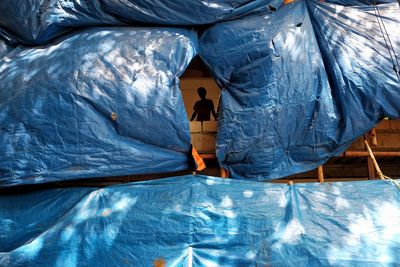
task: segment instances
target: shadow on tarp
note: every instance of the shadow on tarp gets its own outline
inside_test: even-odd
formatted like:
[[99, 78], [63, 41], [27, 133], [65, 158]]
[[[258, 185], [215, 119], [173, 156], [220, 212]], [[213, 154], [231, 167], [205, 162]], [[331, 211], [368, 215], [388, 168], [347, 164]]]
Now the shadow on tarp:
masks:
[[0, 91], [0, 187], [61, 181], [68, 179], [174, 172], [189, 169], [192, 163], [189, 125], [179, 86], [179, 77], [197, 52], [197, 36], [194, 31], [177, 28], [145, 28], [116, 27], [112, 28], [94, 28], [74, 33], [59, 40], [51, 45], [32, 48], [18, 48], [10, 51], [0, 61], [0, 78], [2, 85]]
[[10, 187], [6, 187], [0, 188], [0, 195], [15, 195], [28, 193], [43, 190], [56, 189], [84, 187], [100, 188], [114, 185], [123, 184], [134, 182], [162, 179], [165, 178], [179, 176], [188, 175], [193, 173], [193, 169], [190, 169], [182, 171], [167, 173], [144, 174], [140, 175], [129, 175], [121, 176], [105, 177], [95, 178], [97, 177], [90, 178], [67, 180], [57, 182], [53, 182], [41, 184], [29, 184]]
[[[278, 178], [314, 169], [332, 157], [340, 154], [355, 140], [385, 117], [400, 118], [400, 84], [393, 69], [393, 65], [380, 33], [377, 19], [371, 6], [346, 7], [313, 1], [297, 1], [279, 9], [275, 12], [261, 16], [251, 16], [231, 21], [218, 23], [204, 31], [200, 39], [200, 54], [221, 88], [221, 107], [216, 150], [221, 166], [229, 170], [233, 178], [243, 178], [261, 181]], [[400, 35], [396, 34], [400, 20], [398, 4], [380, 5], [381, 13], [397, 55], [400, 55]]]
[[149, 266], [162, 262], [169, 266], [188, 266], [188, 260], [192, 260], [192, 266], [357, 266], [395, 265], [400, 261], [400, 190], [390, 181], [371, 181], [339, 183], [282, 185], [224, 179], [212, 177], [187, 175], [178, 177], [99, 188], [76, 188], [45, 190], [21, 195], [0, 196], [0, 266], [124, 266]]
[[191, 26], [211, 24], [221, 21], [234, 19], [252, 14], [265, 13], [282, 6], [283, 0], [211, 0], [206, 1], [192, 0], [162, 1], [164, 0], [120, 1], [111, 0], [73, 1], [54, 0], [50, 1], [34, 0], [30, 1], [20, 0], [2, 1], [0, 5], [0, 26], [6, 30], [18, 40], [26, 45], [34, 45], [45, 44], [64, 33], [84, 27], [103, 26], [101, 27], [126, 25], [159, 27], [166, 26]]

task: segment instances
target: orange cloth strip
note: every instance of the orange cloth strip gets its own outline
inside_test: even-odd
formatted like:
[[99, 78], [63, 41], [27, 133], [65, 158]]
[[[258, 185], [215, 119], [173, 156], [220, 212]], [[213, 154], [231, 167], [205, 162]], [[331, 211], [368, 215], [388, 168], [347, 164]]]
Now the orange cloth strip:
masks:
[[197, 169], [195, 170], [199, 171], [203, 170], [207, 167], [206, 166], [203, 159], [201, 157], [198, 153], [196, 149], [195, 149], [193, 145], [192, 148], [192, 155], [197, 166]]

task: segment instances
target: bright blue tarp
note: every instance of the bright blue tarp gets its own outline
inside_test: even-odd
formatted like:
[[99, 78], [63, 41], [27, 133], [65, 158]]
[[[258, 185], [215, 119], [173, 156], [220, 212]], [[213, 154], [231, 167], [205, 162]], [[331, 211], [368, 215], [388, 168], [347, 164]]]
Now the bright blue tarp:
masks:
[[[304, 0], [280, 8], [272, 14], [248, 17], [233, 21], [219, 23], [203, 32], [200, 42], [200, 53], [222, 89], [217, 146], [217, 156], [222, 166], [228, 169], [234, 178], [247, 178], [262, 180], [277, 178], [313, 169], [326, 161], [331, 157], [339, 154], [357, 138], [372, 127], [385, 116], [400, 118], [400, 82], [392, 68], [393, 66], [379, 30], [378, 24], [371, 7], [346, 7], [314, 2], [308, 2], [312, 16], [311, 20]], [[400, 55], [400, 35], [396, 33], [400, 23], [400, 10], [396, 3], [380, 7], [384, 21], [397, 54]]]
[[191, 165], [189, 127], [179, 85], [179, 77], [197, 52], [197, 35], [193, 31], [175, 28], [148, 28], [115, 27], [111, 28], [93, 28], [69, 35], [47, 46], [11, 49], [0, 61], [0, 187], [23, 184], [42, 183], [70, 179], [119, 175], [171, 172], [188, 169]]
[[[324, 0], [326, 1], [321, 1], [319, 2], [324, 2], [334, 4], [346, 6], [354, 6], [371, 5], [376, 5], [392, 3], [398, 3], [398, 1], [396, 0]], [[308, 0], [311, 1], [313, 0]]]
[[[301, 0], [282, 6], [281, 0], [143, 1], [112, 1], [18, 0], [0, 2], [0, 110], [0, 186], [47, 182], [90, 177], [166, 172], [187, 169], [189, 165], [190, 140], [187, 120], [179, 89], [179, 78], [198, 51], [222, 88], [221, 108], [217, 146], [217, 156], [222, 166], [230, 171], [233, 178], [248, 178], [260, 181], [277, 178], [313, 169], [344, 150], [352, 142], [385, 116], [400, 118], [400, 86], [382, 36], [374, 9], [369, 5], [347, 6]], [[400, 55], [400, 36], [397, 32], [400, 21], [400, 9], [397, 3], [378, 5], [397, 56]], [[199, 49], [196, 31], [185, 28], [166, 28], [159, 25], [200, 26], [202, 35]], [[43, 46], [23, 47], [17, 40], [30, 44], [48, 43]], [[119, 27], [128, 24], [152, 25], [155, 27]], [[47, 43], [54, 38], [69, 31], [57, 40]], [[95, 25], [104, 27], [78, 29]], [[117, 120], [111, 120], [114, 112]]]
[[[53, 189], [17, 195], [0, 196], [0, 266], [60, 266], [64, 267], [81, 266], [152, 266], [156, 263], [166, 262], [166, 266], [325, 266], [396, 266], [400, 261], [400, 190], [390, 181], [370, 181], [341, 183], [280, 185], [224, 179], [202, 176], [183, 176], [152, 181], [142, 182], [97, 189], [92, 188]], [[193, 265], [188, 265], [188, 260], [192, 261]]]
[[208, 24], [240, 17], [250, 14], [270, 11], [270, 7], [277, 8], [282, 4], [282, 0], [189, 0], [143, 0], [139, 1], [131, 0], [92, 0], [88, 1], [70, 0], [14, 0], [0, 2], [0, 26], [8, 31], [25, 44], [42, 44], [66, 32], [80, 27], [118, 25], [128, 24], [133, 25], [142, 24], [186, 26]]

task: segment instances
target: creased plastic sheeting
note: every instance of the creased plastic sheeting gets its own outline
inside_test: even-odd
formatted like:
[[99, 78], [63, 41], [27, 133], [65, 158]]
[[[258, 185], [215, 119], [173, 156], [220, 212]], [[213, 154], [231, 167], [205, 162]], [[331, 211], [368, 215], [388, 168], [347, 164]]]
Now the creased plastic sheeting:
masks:
[[165, 266], [274, 266], [391, 266], [400, 262], [400, 190], [390, 181], [371, 181], [325, 184], [297, 184], [293, 186], [222, 179], [203, 176], [183, 176], [153, 181], [128, 184], [99, 189], [71, 189], [43, 191], [22, 195], [0, 196], [0, 266]]
[[18, 45], [12, 37], [7, 34], [8, 33], [0, 29], [0, 60], [10, 52], [18, 46]]
[[141, 1], [129, 0], [125, 1], [115, 0], [103, 0], [104, 10], [121, 18], [127, 21], [140, 21], [146, 23], [152, 23], [174, 25], [194, 25], [211, 24], [220, 21], [234, 19], [251, 14], [263, 12], [268, 12], [272, 9], [277, 8], [284, 2], [281, 0], [177, 0], [152, 0]]
[[224, 20], [232, 19], [250, 14], [262, 12], [269, 12], [271, 6], [278, 9], [283, 0], [155, 0], [143, 0], [139, 1], [129, 0], [125, 1], [117, 0], [92, 0], [88, 1], [70, 0], [15, 0], [11, 1], [0, 1], [0, 26], [8, 31], [25, 44], [43, 44], [69, 30], [80, 27], [114, 25], [148, 23], [160, 25], [196, 25], [213, 23]]
[[95, 28], [77, 33], [46, 47], [19, 50], [9, 54], [0, 61], [0, 163], [0, 187], [22, 184], [40, 183], [79, 178], [134, 174], [162, 173], [188, 169], [191, 163], [189, 126], [179, 87], [179, 78], [197, 51], [197, 33], [188, 30], [169, 28], [126, 28]]
[[[250, 17], [235, 21], [217, 24], [206, 31], [201, 38], [201, 55], [213, 73], [222, 89], [219, 133], [217, 141], [217, 156], [222, 166], [228, 169], [234, 178], [249, 178], [259, 180], [278, 178], [316, 168], [331, 157], [339, 154], [358, 137], [375, 125], [379, 120], [386, 116], [400, 118], [400, 86], [379, 30], [378, 24], [371, 7], [354, 8], [324, 4], [309, 3], [314, 19], [314, 28], [318, 36], [317, 43], [304, 2], [299, 1], [282, 8], [273, 14], [260, 17]], [[399, 9], [394, 4], [379, 6], [397, 55], [400, 55], [400, 36], [395, 34], [400, 23]]]
[[[340, 129], [341, 140], [349, 140], [354, 136], [358, 136], [370, 128], [384, 117], [400, 118], [400, 80], [393, 68], [393, 64], [383, 38], [374, 9], [370, 6], [356, 7], [345, 7], [322, 3], [308, 2], [315, 32], [319, 43], [338, 109], [338, 113], [343, 114], [340, 123]], [[380, 12], [385, 27], [389, 36], [399, 63], [400, 63], [400, 36], [397, 32], [400, 24], [400, 10], [397, 4], [379, 5]], [[400, 65], [395, 68], [400, 71]]]
[[124, 23], [103, 11], [101, 7], [101, 1], [95, 0], [86, 1], [72, 0], [14, 0], [12, 1], [1, 1], [0, 6], [0, 27], [3, 27], [9, 33], [22, 42], [29, 45], [44, 44], [50, 40], [74, 28], [94, 26], [119, 25], [123, 25]]
[[4, 56], [11, 50], [9, 45], [8, 45], [6, 41], [0, 38], [0, 58], [2, 58]]
[[217, 156], [221, 165], [229, 170], [233, 178], [249, 178], [259, 180], [264, 180], [281, 177], [315, 168], [351, 141], [338, 138], [337, 134], [340, 117], [336, 110], [319, 50], [304, 1], [299, 1], [286, 6], [269, 15], [250, 17], [239, 20], [217, 24], [206, 31], [201, 38], [200, 54], [214, 75], [222, 90], [217, 143]]
[[308, 2], [314, 28], [327, 70], [328, 75], [335, 93], [335, 99], [342, 115], [341, 128], [342, 136], [358, 135], [372, 126], [385, 116], [393, 118], [400, 118], [400, 72], [396, 75], [393, 63], [397, 64], [396, 69], [400, 71], [400, 42], [398, 31], [400, 23], [400, 7], [396, 4], [379, 5], [379, 10], [385, 28], [389, 36], [397, 60], [392, 61], [381, 32], [377, 17], [373, 7], [368, 6], [352, 7], [344, 7], [331, 4], [312, 2]]
[[[328, 0], [324, 1], [320, 1], [323, 2], [346, 6], [350, 6], [369, 5], [376, 5], [392, 3], [398, 3], [397, 0]], [[313, 0], [309, 0], [311, 1]]]

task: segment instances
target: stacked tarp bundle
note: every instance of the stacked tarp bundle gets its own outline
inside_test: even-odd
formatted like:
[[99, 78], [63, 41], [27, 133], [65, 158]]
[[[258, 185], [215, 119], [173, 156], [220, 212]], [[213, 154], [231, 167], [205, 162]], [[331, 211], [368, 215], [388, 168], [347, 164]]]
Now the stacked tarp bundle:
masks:
[[89, 1], [69, 0], [15, 0], [0, 2], [0, 26], [22, 42], [29, 45], [44, 44], [66, 32], [82, 27], [97, 26], [106, 26], [148, 24], [156, 26], [164, 25], [185, 26], [192, 26], [216, 23], [220, 21], [229, 20], [252, 14], [260, 14], [277, 8], [282, 4], [282, 0], [189, 0], [147, 0], [141, 1], [129, 0], [125, 1], [115, 0], [93, 0]]
[[[28, 1], [4, 1], [0, 3], [0, 78], [2, 83], [0, 89], [0, 186], [4, 187], [16, 185], [52, 182], [71, 179], [123, 175], [174, 172], [192, 168], [189, 128], [179, 88], [179, 78], [191, 60], [198, 52], [197, 34], [190, 28], [170, 28], [162, 27], [132, 28], [131, 25], [158, 24], [182, 26], [212, 23], [278, 8], [280, 1], [238, 1], [218, 0], [206, 2], [200, 1], [141, 2], [97, 1], [32, 0]], [[86, 29], [92, 26], [104, 26], [96, 28]]]
[[91, 188], [57, 189], [20, 195], [0, 196], [0, 266], [202, 266], [206, 267], [219, 266], [396, 266], [400, 261], [400, 191], [393, 182], [387, 180], [324, 184], [281, 185], [223, 179], [201, 176], [184, 176], [152, 181], [135, 183], [99, 189]]
[[197, 34], [187, 29], [167, 28], [160, 29], [146, 28], [93, 28], [69, 35], [48, 46], [14, 49], [0, 60], [0, 78], [1, 82], [0, 99], [0, 186], [51, 182], [79, 178], [178, 171], [191, 167], [189, 127], [179, 85], [179, 78], [197, 51]]
[[318, 1], [320, 2], [324, 2], [341, 6], [364, 6], [362, 5], [370, 6], [384, 4], [398, 3], [398, 0], [327, 0], [325, 1]]
[[[211, 70], [222, 90], [217, 147], [217, 156], [222, 166], [230, 171], [233, 178], [246, 178], [264, 181], [312, 169], [344, 150], [347, 146], [385, 116], [400, 118], [400, 86], [379, 27], [377, 12], [373, 6], [349, 6], [300, 0], [294, 2], [277, 0], [147, 1], [112, 1], [19, 0], [0, 2], [0, 186], [49, 182], [68, 179], [179, 171], [191, 167], [190, 144], [188, 124], [179, 89], [179, 78], [193, 57], [199, 53]], [[397, 4], [379, 5], [383, 23], [388, 29], [395, 56], [400, 55], [400, 36], [397, 31], [400, 20], [400, 10]], [[202, 27], [199, 45], [196, 31], [188, 28], [170, 28], [165, 25]]]
[[[280, 9], [274, 13], [262, 16], [245, 17], [239, 20], [220, 23], [206, 30], [200, 41], [201, 55], [215, 76], [222, 90], [217, 147], [217, 155], [222, 165], [236, 178], [244, 177], [259, 180], [273, 179], [313, 169], [333, 156], [338, 155], [358, 137], [371, 128], [384, 117], [400, 118], [400, 78], [393, 69], [393, 63], [379, 28], [377, 17], [372, 6], [347, 7], [310, 1], [306, 3], [298, 1]], [[395, 52], [400, 62], [400, 9], [397, 3], [379, 6], [383, 22], [388, 31]]]

